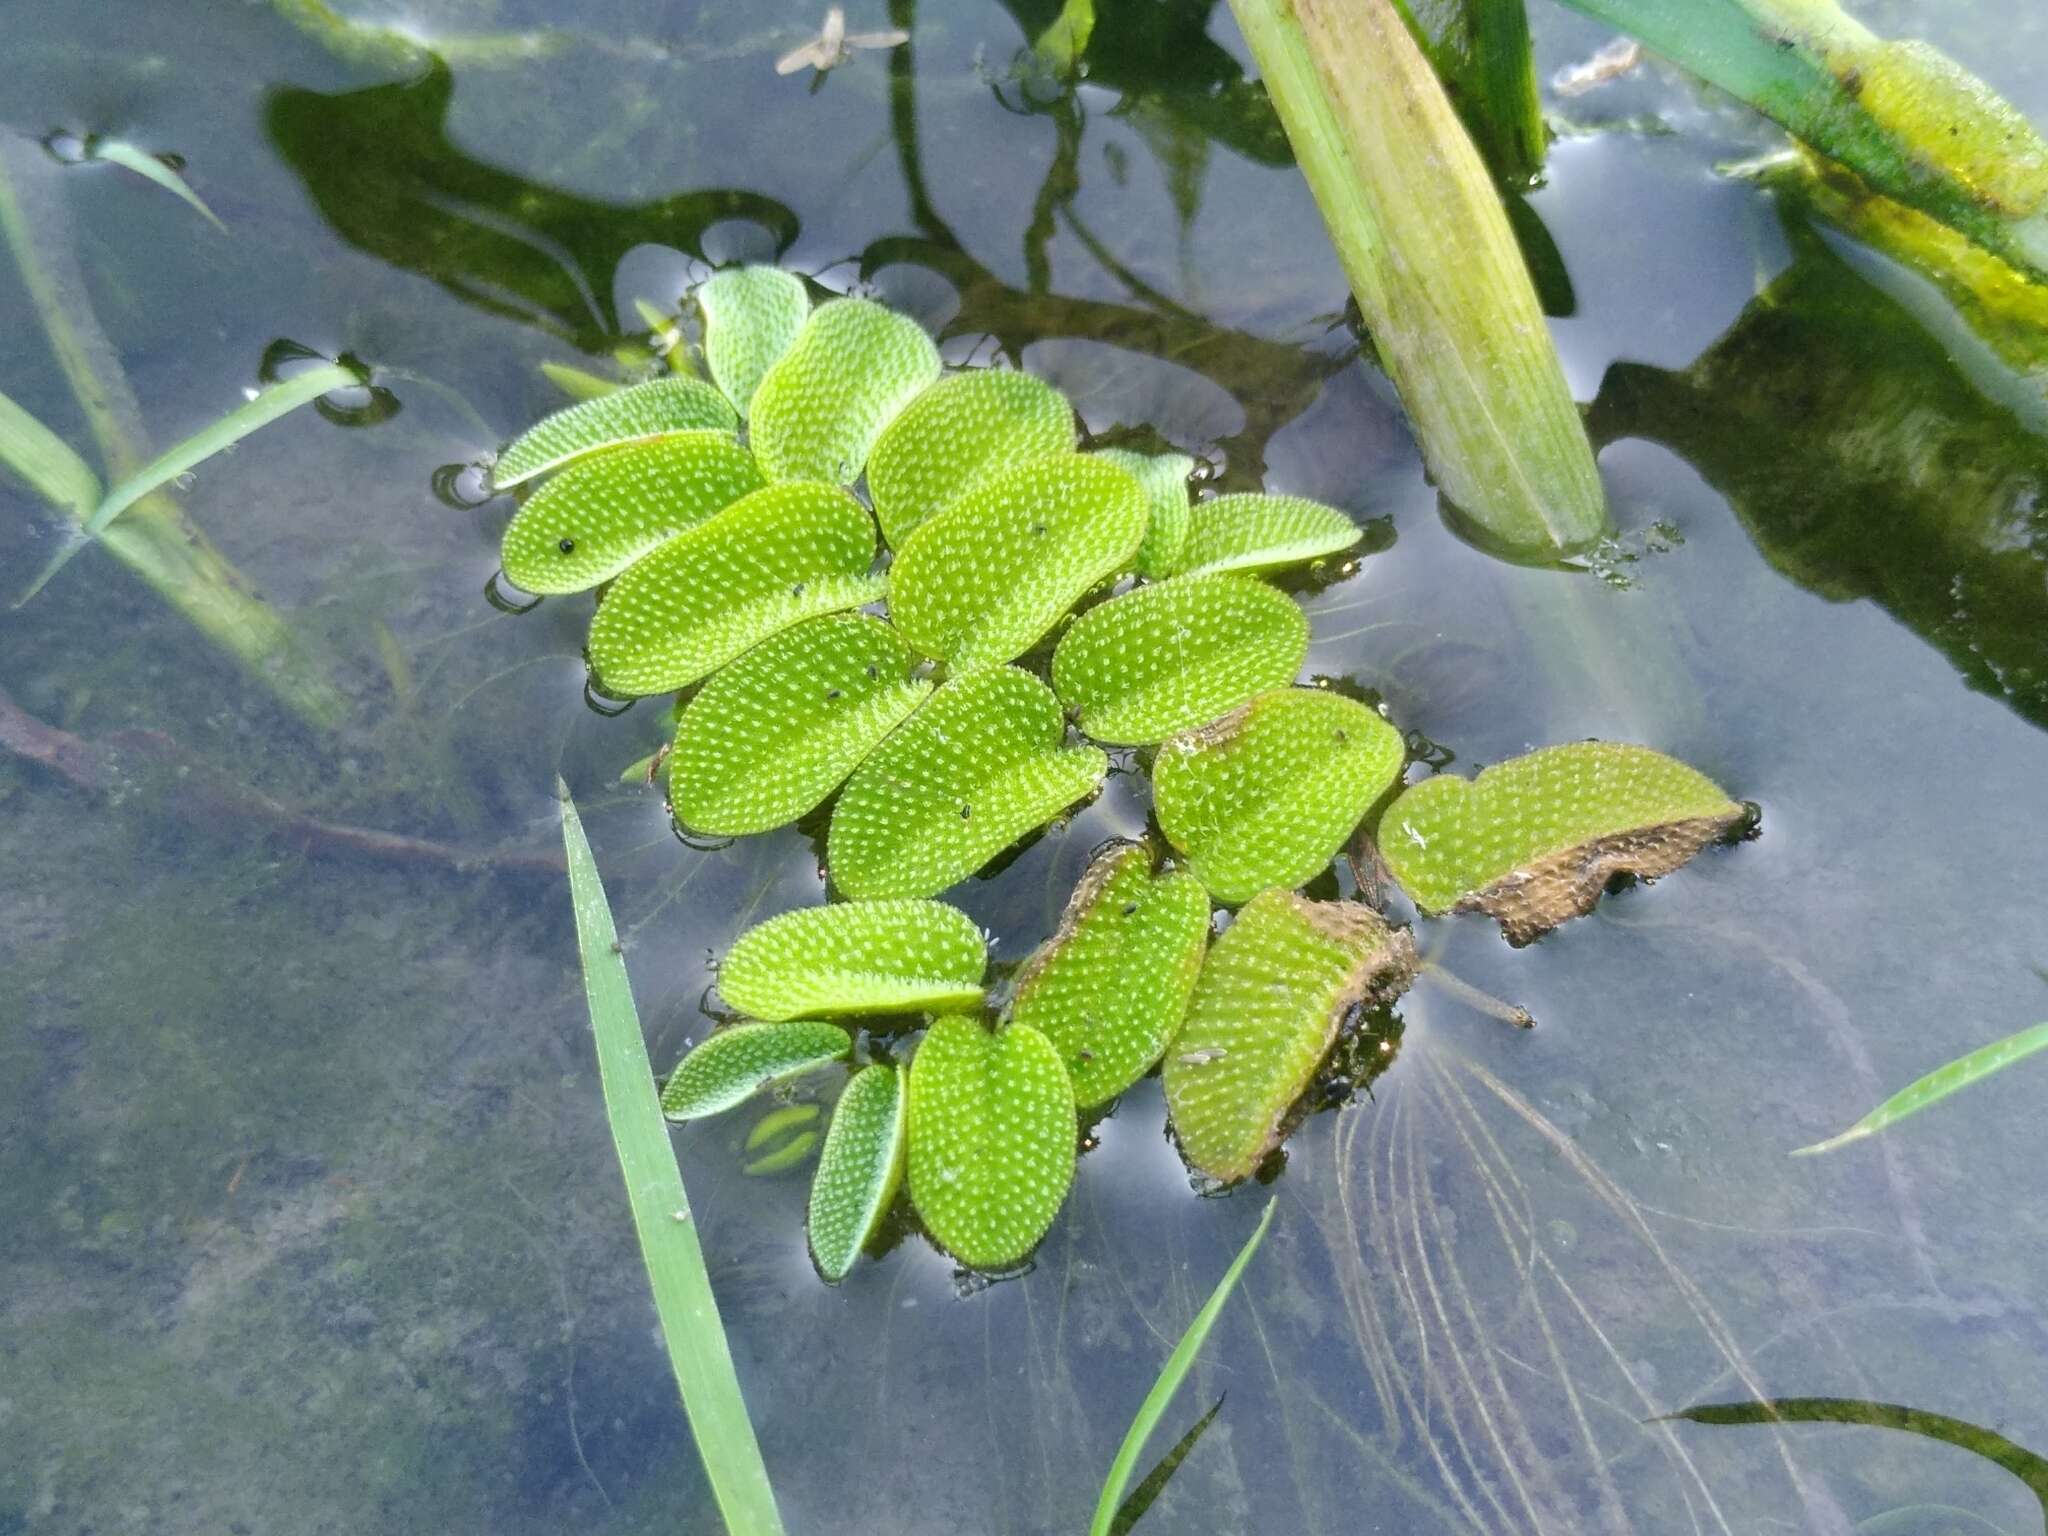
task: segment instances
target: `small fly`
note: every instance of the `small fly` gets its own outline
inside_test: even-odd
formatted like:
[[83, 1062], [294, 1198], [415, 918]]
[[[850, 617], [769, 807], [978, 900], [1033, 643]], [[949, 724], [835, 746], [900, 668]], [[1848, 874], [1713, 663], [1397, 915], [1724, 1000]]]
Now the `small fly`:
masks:
[[894, 48], [910, 40], [908, 32], [900, 30], [851, 34], [846, 31], [844, 10], [837, 5], [827, 11], [821, 31], [816, 37], [778, 59], [774, 67], [778, 75], [790, 75], [806, 68], [815, 69], [820, 77], [847, 60], [854, 51]]

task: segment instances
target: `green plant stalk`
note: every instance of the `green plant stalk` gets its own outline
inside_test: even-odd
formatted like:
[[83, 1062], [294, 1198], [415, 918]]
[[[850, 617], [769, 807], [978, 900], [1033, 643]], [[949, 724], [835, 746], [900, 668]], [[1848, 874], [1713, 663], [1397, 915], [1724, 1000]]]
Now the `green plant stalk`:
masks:
[[45, 499], [83, 521], [100, 499], [99, 482], [94, 472], [76, 452], [4, 393], [0, 393], [0, 463], [11, 469]]
[[587, 1006], [592, 1025], [604, 1101], [657, 1311], [690, 1427], [730, 1536], [781, 1536], [783, 1525], [740, 1388], [659, 1100], [613, 920], [590, 847], [566, 784], [558, 779], [565, 849]]
[[1548, 138], [1535, 68], [1525, 0], [1456, 0], [1451, 6], [1431, 6], [1431, 14], [1444, 13], [1433, 31], [1417, 13], [1415, 0], [1400, 0], [1416, 39], [1435, 66], [1461, 118], [1488, 165], [1503, 182], [1528, 187], [1541, 177]]
[[1517, 559], [1548, 559], [1587, 546], [1606, 530], [1605, 499], [1589, 443], [1494, 184], [1436, 77], [1390, 0], [1230, 0], [1336, 247], [1371, 336], [1414, 424], [1427, 466], [1446, 499], [1484, 540]]

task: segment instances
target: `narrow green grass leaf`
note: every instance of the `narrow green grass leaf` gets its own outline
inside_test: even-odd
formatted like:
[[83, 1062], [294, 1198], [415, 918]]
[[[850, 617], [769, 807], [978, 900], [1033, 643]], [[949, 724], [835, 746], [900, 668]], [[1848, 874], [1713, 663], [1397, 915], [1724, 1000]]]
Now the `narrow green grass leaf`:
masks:
[[503, 451], [492, 471], [492, 484], [500, 493], [589, 454], [624, 444], [656, 440], [678, 433], [735, 432], [739, 420], [725, 399], [709, 385], [691, 378], [666, 377], [597, 394], [547, 416], [519, 436]]
[[762, 378], [749, 415], [750, 445], [770, 479], [817, 480], [846, 485], [860, 478], [877, 439], [899, 412], [940, 376], [940, 359], [933, 341], [915, 321], [866, 299], [839, 299], [814, 310], [788, 350]]
[[1220, 1395], [1209, 1408], [1158, 1461], [1147, 1474], [1122, 1500], [1109, 1527], [1109, 1536], [1125, 1536], [1164, 1491], [1171, 1478], [1215, 1421], [1227, 1398]]
[[663, 1116], [613, 921], [587, 839], [567, 788], [558, 781], [566, 856], [588, 1012], [592, 1024], [605, 1105], [657, 1311], [689, 1425], [730, 1536], [780, 1536], [783, 1529], [770, 1483], [748, 1415]]
[[1189, 868], [1220, 903], [1237, 906], [1268, 886], [1299, 887], [1325, 869], [1372, 805], [1397, 783], [1406, 757], [1405, 739], [1385, 719], [1364, 704], [1324, 690], [1289, 687], [1265, 692], [1214, 724], [1173, 737], [1160, 748], [1154, 767], [1155, 814], [1170, 843], [1187, 856]]
[[1199, 502], [1192, 507], [1189, 530], [1179, 555], [1180, 572], [1192, 575], [1225, 572], [1252, 574], [1309, 562], [1349, 549], [1363, 536], [1357, 525], [1343, 512], [1303, 497], [1261, 494], [1233, 494]]
[[1072, 406], [1057, 389], [1030, 373], [985, 367], [944, 378], [913, 400], [879, 437], [868, 462], [867, 485], [884, 540], [899, 549], [912, 531], [982, 479], [999, 470], [1075, 449], [1076, 437]]
[[1928, 1108], [1964, 1088], [2048, 1046], [2048, 1023], [2039, 1024], [1993, 1042], [1950, 1062], [1920, 1078], [1870, 1111], [1846, 1130], [1823, 1141], [1796, 1149], [1791, 1155], [1802, 1156], [1827, 1152], [1873, 1135], [1906, 1118]]
[[1195, 467], [1194, 458], [1182, 453], [1147, 454], [1125, 449], [1101, 449], [1094, 456], [1126, 470], [1138, 480], [1147, 497], [1149, 513], [1147, 530], [1136, 559], [1136, 571], [1147, 578], [1161, 579], [1174, 573], [1188, 532], [1190, 512], [1188, 479]]
[[0, 463], [15, 472], [28, 486], [53, 505], [70, 513], [82, 525], [102, 498], [97, 475], [69, 445], [5, 394], [0, 392]]
[[866, 509], [843, 490], [816, 482], [777, 483], [750, 494], [685, 534], [669, 540], [615, 578], [593, 618], [588, 637], [588, 655], [601, 687], [620, 697], [680, 690], [773, 635], [818, 614], [858, 607], [881, 596], [886, 585], [869, 574], [875, 551], [875, 530]]
[[163, 159], [125, 141], [96, 139], [91, 142], [92, 157], [123, 167], [168, 191], [192, 208], [223, 234], [227, 233], [227, 227], [189, 185], [181, 174]]
[[572, 366], [551, 362], [543, 362], [537, 365], [540, 372], [563, 393], [578, 401], [587, 401], [619, 392], [627, 387], [623, 381], [598, 375]]
[[925, 898], [846, 902], [793, 910], [745, 931], [719, 966], [718, 990], [737, 1010], [765, 1019], [926, 1011], [937, 1013], [979, 1006], [983, 996], [987, 941], [970, 917], [951, 906]]
[[678, 723], [670, 769], [671, 800], [679, 820], [693, 831], [722, 836], [756, 833], [797, 820], [823, 801], [934, 689], [930, 681], [910, 676], [915, 659], [891, 626], [866, 614], [835, 614], [808, 620], [769, 638], [713, 675], [685, 709]]
[[844, 1279], [884, 1219], [902, 1181], [907, 1140], [907, 1097], [898, 1068], [879, 1062], [854, 1073], [836, 1106], [810, 1192], [807, 1227], [809, 1251], [822, 1279], [835, 1284]]
[[1139, 1408], [1109, 1469], [1090, 1527], [1089, 1536], [1112, 1536], [1131, 1527], [1118, 1518], [1141, 1451], [1171, 1404], [1243, 1274], [1270, 1229], [1277, 1207], [1277, 1199], [1269, 1199], [1255, 1228], [1177, 1344]]
[[1026, 1258], [1052, 1224], [1071, 1184], [1076, 1160], [1077, 1124], [1073, 1088], [1055, 1047], [1033, 1028], [1014, 1024], [993, 1033], [975, 1018], [954, 1014], [936, 1021], [918, 1046], [910, 1068], [908, 1099], [908, 1174], [911, 1199], [934, 1241], [963, 1265], [978, 1270], [1002, 1270]]
[[1064, 722], [1057, 699], [1040, 681], [1014, 668], [990, 668], [955, 679], [942, 686], [856, 770], [835, 807], [827, 845], [830, 874], [839, 890], [852, 897], [931, 896], [970, 876], [1005, 848], [1097, 789], [1107, 772], [1108, 758], [1096, 747], [1064, 747]]
[[897, 555], [891, 574], [892, 616], [913, 646], [961, 671], [1002, 664], [1030, 649], [1089, 589], [1128, 566], [1142, 540], [1148, 514], [1144, 492], [1128, 473], [1095, 457], [1068, 454], [1012, 468], [981, 482], [918, 528]]
[[718, 1029], [688, 1053], [667, 1080], [660, 1097], [661, 1112], [670, 1120], [678, 1122], [715, 1114], [736, 1106], [770, 1083], [820, 1068], [843, 1058], [851, 1051], [851, 1036], [837, 1026], [819, 1021], [802, 1020], [770, 1023], [743, 1023]]
[[722, 269], [697, 289], [695, 297], [703, 320], [703, 354], [711, 377], [742, 417], [748, 415], [762, 378], [793, 344], [809, 313], [809, 296], [800, 278], [769, 265]]
[[1150, 744], [1216, 719], [1257, 693], [1293, 682], [1308, 652], [1309, 624], [1299, 607], [1283, 593], [1251, 579], [1220, 576], [1187, 578], [1145, 585], [1098, 605], [1080, 617], [1058, 643], [1051, 666], [1054, 688], [1089, 737], [1105, 743], [1124, 745]]

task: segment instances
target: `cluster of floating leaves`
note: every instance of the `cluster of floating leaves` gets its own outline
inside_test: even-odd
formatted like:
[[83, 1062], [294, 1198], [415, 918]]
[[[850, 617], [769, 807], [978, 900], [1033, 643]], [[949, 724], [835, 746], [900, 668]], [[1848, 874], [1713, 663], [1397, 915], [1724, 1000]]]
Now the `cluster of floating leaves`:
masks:
[[[1364, 829], [1386, 870], [1424, 914], [1483, 910], [1518, 944], [1589, 908], [1618, 873], [1655, 879], [1746, 823], [1746, 810], [1692, 769], [1645, 748], [1589, 742], [1537, 751], [1468, 780], [1436, 775], [1402, 788], [1411, 764], [1404, 736], [1373, 707], [1298, 681], [1311, 637], [1299, 605], [1262, 576], [1351, 550], [1361, 531], [1344, 512], [1295, 496], [1190, 497], [1188, 455], [1081, 450], [1072, 406], [1042, 379], [1004, 368], [945, 372], [933, 341], [910, 319], [860, 297], [813, 303], [802, 281], [772, 268], [720, 271], [695, 293], [706, 379], [677, 374], [584, 400], [541, 422], [499, 456], [493, 480], [524, 498], [502, 540], [505, 577], [536, 595], [602, 589], [586, 649], [597, 690], [619, 697], [684, 693], [666, 780], [678, 826], [715, 837], [771, 830], [832, 804], [825, 847], [835, 903], [783, 914], [743, 934], [719, 968], [719, 992], [740, 1018], [692, 1049], [665, 1084], [663, 1108], [676, 1121], [717, 1113], [798, 1075], [853, 1061], [820, 1148], [810, 1204], [810, 1251], [826, 1279], [841, 1279], [902, 1203], [962, 1265], [992, 1271], [1025, 1260], [1053, 1222], [1073, 1179], [1080, 1124], [1160, 1069], [1174, 1133], [1191, 1171], [1221, 1185], [1250, 1177], [1274, 1154], [1363, 1008], [1396, 998], [1417, 968], [1412, 938], [1364, 901], [1315, 901], [1301, 894]], [[1110, 766], [1105, 746], [1140, 749], [1165, 846], [1113, 843], [1093, 860], [1057, 928], [989, 1008], [986, 943], [969, 918], [935, 898], [1100, 790]]]

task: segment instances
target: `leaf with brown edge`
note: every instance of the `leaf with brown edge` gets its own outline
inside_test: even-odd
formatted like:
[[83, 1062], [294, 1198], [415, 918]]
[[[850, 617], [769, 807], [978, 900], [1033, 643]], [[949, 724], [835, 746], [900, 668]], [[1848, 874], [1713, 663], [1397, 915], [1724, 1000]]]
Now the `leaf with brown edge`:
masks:
[[587, 455], [627, 443], [656, 440], [682, 432], [716, 431], [729, 433], [737, 429], [739, 420], [728, 402], [708, 384], [691, 378], [669, 377], [621, 388], [564, 408], [542, 419], [510, 444], [500, 456], [491, 473], [493, 487], [501, 492]]
[[1057, 389], [1036, 376], [1008, 369], [979, 368], [945, 377], [911, 402], [878, 439], [868, 462], [867, 486], [885, 542], [897, 549], [919, 525], [951, 504], [961, 494], [996, 471], [1075, 448], [1073, 407]]
[[1163, 1074], [1170, 1119], [1183, 1156], [1194, 1170], [1228, 1184], [1251, 1176], [1292, 1130], [1294, 1108], [1336, 1043], [1351, 1009], [1361, 1003], [1390, 1001], [1406, 988], [1417, 965], [1412, 940], [1360, 903], [1317, 903], [1288, 890], [1267, 889], [1249, 902], [1207, 952], [1182, 1029], [1167, 1049]]

